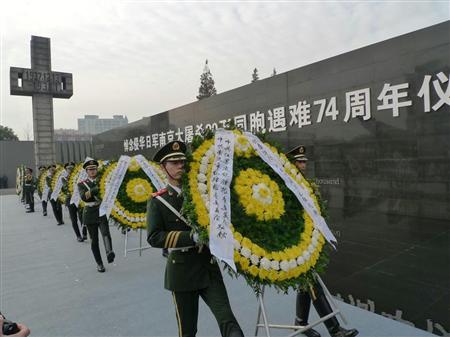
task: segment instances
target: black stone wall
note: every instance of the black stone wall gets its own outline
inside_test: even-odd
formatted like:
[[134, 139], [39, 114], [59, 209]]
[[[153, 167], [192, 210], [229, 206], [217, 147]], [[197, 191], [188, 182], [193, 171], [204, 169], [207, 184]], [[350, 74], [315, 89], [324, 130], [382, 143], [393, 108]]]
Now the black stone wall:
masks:
[[[433, 106], [440, 101], [449, 100], [449, 82], [444, 80], [450, 76], [450, 21], [356, 50], [235, 89], [207, 99], [170, 110], [94, 137], [94, 150], [98, 158], [110, 159], [123, 154], [132, 155], [141, 153], [150, 158], [158, 147], [146, 142], [147, 137], [167, 131], [185, 131], [186, 126], [206, 125], [244, 114], [248, 117], [257, 111], [264, 115], [265, 127], [269, 129], [271, 113], [277, 108], [284, 108], [287, 126], [285, 131], [270, 133], [270, 137], [288, 149], [302, 143], [307, 147], [309, 177], [316, 180], [330, 208], [329, 224], [339, 240], [339, 249], [333, 256], [325, 280], [332, 292], [342, 297], [345, 301], [385, 315], [412, 322], [419, 327], [441, 335], [434, 323], [438, 323], [450, 331], [450, 292], [449, 281], [450, 239], [450, 106], [447, 102], [433, 110]], [[365, 120], [362, 116], [345, 120], [346, 110], [352, 107], [346, 100], [347, 93], [369, 88], [371, 117]], [[410, 101], [411, 105], [399, 107], [397, 117], [392, 109], [378, 109], [384, 102], [378, 99], [386, 84], [393, 86], [405, 84], [409, 85], [398, 92], [408, 94], [400, 102]], [[310, 105], [310, 125], [299, 126], [292, 122], [290, 107], [304, 101]], [[337, 117], [326, 116], [318, 123], [320, 104], [314, 102], [325, 98], [327, 106], [334, 96], [336, 100]], [[429, 85], [430, 109], [426, 107], [425, 95], [419, 95], [427, 75], [431, 76]], [[128, 147], [129, 140], [138, 147]]]

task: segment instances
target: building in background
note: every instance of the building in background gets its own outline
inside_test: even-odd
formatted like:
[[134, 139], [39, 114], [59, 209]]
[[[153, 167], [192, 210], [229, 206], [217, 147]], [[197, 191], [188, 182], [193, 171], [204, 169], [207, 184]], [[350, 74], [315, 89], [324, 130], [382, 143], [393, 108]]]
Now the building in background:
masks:
[[82, 134], [89, 134], [93, 135], [101, 133], [117, 127], [123, 126], [128, 124], [128, 120], [126, 116], [118, 115], [113, 115], [113, 118], [101, 118], [97, 115], [85, 115], [85, 117], [81, 119], [78, 119], [78, 132]]
[[83, 133], [78, 130], [72, 129], [55, 129], [54, 132], [55, 141], [91, 141], [92, 139], [92, 134]]

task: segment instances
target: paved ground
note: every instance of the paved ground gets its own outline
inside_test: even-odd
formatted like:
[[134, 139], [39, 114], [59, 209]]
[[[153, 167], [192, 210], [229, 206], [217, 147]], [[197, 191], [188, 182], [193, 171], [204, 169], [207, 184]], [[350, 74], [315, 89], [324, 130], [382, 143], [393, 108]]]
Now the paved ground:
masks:
[[[16, 195], [0, 196], [0, 310], [10, 319], [26, 323], [31, 328], [32, 336], [177, 336], [175, 314], [170, 293], [162, 288], [165, 260], [158, 249], [145, 250], [140, 258], [138, 252], [128, 253], [127, 257], [123, 256], [124, 236], [113, 226], [111, 232], [117, 256], [115, 264], [106, 266], [107, 272], [103, 274], [97, 273], [89, 244], [76, 242], [66, 210], [64, 214], [66, 225], [57, 226], [49, 205], [49, 216], [43, 217], [38, 203], [36, 213], [26, 214]], [[341, 302], [341, 307], [349, 320], [349, 325], [358, 328], [362, 337], [389, 336], [433, 336], [425, 332]], [[225, 280], [234, 312], [247, 337], [254, 335], [257, 307], [256, 299], [251, 290], [241, 278], [236, 280], [225, 276]], [[293, 321], [295, 301], [295, 294], [283, 295], [271, 290], [266, 295], [269, 319], [276, 324], [289, 324]], [[203, 302], [200, 309], [198, 336], [219, 336], [217, 325]], [[139, 236], [135, 233], [130, 236], [129, 246], [137, 246]], [[324, 336], [329, 336], [322, 324], [316, 328]], [[272, 336], [285, 335], [280, 331], [273, 330]], [[312, 319], [316, 318], [316, 312], [312, 310]]]

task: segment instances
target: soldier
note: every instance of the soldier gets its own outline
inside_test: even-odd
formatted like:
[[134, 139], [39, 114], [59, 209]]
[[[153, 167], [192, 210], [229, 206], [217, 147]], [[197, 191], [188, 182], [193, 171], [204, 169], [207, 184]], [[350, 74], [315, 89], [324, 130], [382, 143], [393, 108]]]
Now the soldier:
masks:
[[[309, 291], [299, 290], [297, 294], [296, 303], [296, 312], [295, 325], [300, 326], [307, 326], [311, 303], [311, 299], [313, 300], [313, 304], [320, 317], [324, 317], [333, 312], [333, 311], [324, 293], [324, 291], [320, 284], [316, 281], [313, 285], [310, 286]], [[352, 337], [358, 335], [359, 332], [355, 329], [348, 330], [341, 327], [336, 317], [334, 316], [324, 322], [328, 331], [332, 337]], [[306, 156], [306, 146], [300, 145], [285, 154], [293, 159], [293, 163], [302, 174], [305, 177], [308, 158]], [[320, 337], [320, 334], [315, 330], [311, 328], [302, 333], [308, 337]], [[315, 194], [319, 193], [317, 187], [314, 188]]]
[[[43, 215], [43, 216], [47, 216], [47, 196], [43, 196], [43, 192], [45, 191], [39, 191], [39, 188], [38, 190], [38, 194], [40, 198], [42, 203]], [[38, 167], [39, 171], [39, 176], [45, 172], [46, 168], [46, 167], [42, 165]]]
[[76, 205], [70, 203], [71, 197], [69, 190], [69, 178], [72, 171], [75, 165], [75, 162], [69, 162], [63, 165], [66, 171], [67, 175], [62, 177], [62, 184], [63, 182], [62, 190], [66, 196], [65, 205], [68, 209], [70, 218], [72, 223], [72, 226], [76, 236], [78, 242], [83, 242], [84, 240], [80, 232], [78, 224], [78, 209]]
[[48, 193], [47, 200], [50, 200], [54, 216], [57, 221], [57, 226], [64, 224], [63, 219], [62, 208], [61, 203], [57, 200], [55, 200], [51, 199], [51, 195], [53, 191], [52, 188], [51, 182], [53, 178], [56, 169], [56, 165], [54, 164], [49, 166], [48, 172], [48, 176], [46, 178], [46, 183], [48, 187], [49, 191]]
[[203, 299], [211, 310], [217, 321], [222, 336], [237, 337], [244, 335], [232, 312], [226, 290], [218, 264], [212, 256], [208, 247], [197, 246], [198, 234], [191, 234], [191, 227], [182, 221], [178, 213], [182, 207], [183, 199], [181, 192], [181, 179], [184, 172], [186, 145], [182, 142], [174, 141], [168, 143], [155, 154], [153, 160], [159, 163], [166, 174], [169, 182], [167, 188], [153, 194], [147, 205], [148, 242], [151, 246], [159, 248], [170, 248], [171, 251], [167, 259], [164, 287], [172, 292], [180, 337], [192, 337], [196, 335], [197, 328], [199, 297]]
[[34, 192], [36, 188], [37, 184], [36, 178], [35, 178], [32, 173], [34, 171], [30, 168], [26, 168], [25, 170], [24, 187], [25, 201], [28, 209], [27, 209], [26, 213], [29, 213], [34, 212]]
[[108, 263], [113, 263], [115, 256], [112, 246], [112, 241], [106, 216], [99, 216], [99, 207], [101, 203], [99, 192], [99, 185], [96, 178], [97, 176], [98, 162], [91, 158], [87, 157], [83, 165], [88, 175], [88, 179], [78, 183], [78, 187], [81, 199], [85, 202], [85, 205], [82, 217], [84, 223], [87, 227], [91, 241], [91, 247], [97, 266], [97, 271], [103, 273], [105, 270], [100, 252], [99, 245], [98, 230], [100, 230], [104, 243]]

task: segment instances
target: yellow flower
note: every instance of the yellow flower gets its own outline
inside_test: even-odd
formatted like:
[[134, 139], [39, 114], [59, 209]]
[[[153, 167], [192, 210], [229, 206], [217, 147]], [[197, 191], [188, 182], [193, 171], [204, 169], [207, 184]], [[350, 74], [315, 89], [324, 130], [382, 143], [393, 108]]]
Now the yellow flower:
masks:
[[128, 167], [128, 171], [133, 172], [135, 172], [139, 170], [140, 168], [140, 166], [136, 159], [133, 157], [130, 162], [130, 163]]
[[266, 221], [274, 219], [278, 219], [285, 213], [283, 196], [277, 184], [267, 175], [257, 170], [251, 169], [247, 169], [245, 170], [241, 170], [235, 180], [234, 187], [235, 191], [239, 197], [239, 201], [247, 215], [253, 215], [260, 221]]
[[259, 274], [259, 270], [257, 266], [256, 265], [252, 265], [248, 270], [249, 273], [253, 276], [257, 276]]
[[139, 203], [147, 201], [153, 191], [153, 189], [151, 185], [147, 180], [140, 178], [134, 178], [129, 181], [128, 182], [126, 186], [126, 192], [128, 197], [135, 202]]

